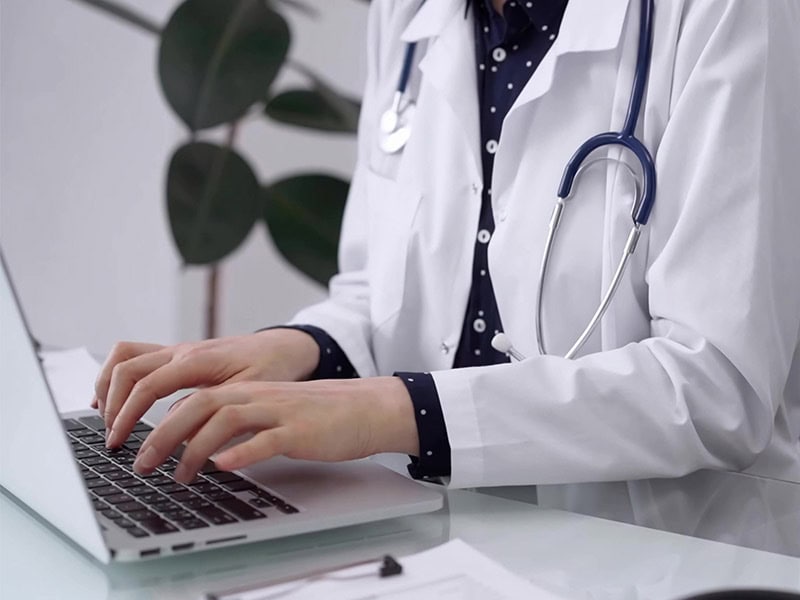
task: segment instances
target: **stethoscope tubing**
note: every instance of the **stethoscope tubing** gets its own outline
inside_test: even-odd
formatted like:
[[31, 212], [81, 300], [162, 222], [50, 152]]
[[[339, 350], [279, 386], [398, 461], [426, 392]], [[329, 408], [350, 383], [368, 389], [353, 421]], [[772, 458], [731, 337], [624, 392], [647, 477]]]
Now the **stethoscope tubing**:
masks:
[[613, 159], [606, 157], [587, 162], [588, 156], [601, 147], [615, 145], [622, 146], [635, 155], [641, 166], [642, 186], [638, 188], [638, 180], [630, 167], [622, 163], [637, 183], [636, 200], [632, 208], [632, 226], [616, 269], [599, 305], [589, 322], [565, 356], [568, 360], [574, 358], [592, 334], [611, 304], [640, 237], [642, 228], [646, 225], [655, 202], [656, 184], [656, 170], [652, 156], [642, 142], [634, 136], [639, 118], [649, 72], [652, 43], [654, 0], [641, 0], [641, 10], [637, 59], [631, 94], [623, 127], [619, 132], [606, 132], [591, 137], [580, 146], [569, 160], [564, 170], [557, 194], [557, 202], [550, 221], [540, 268], [536, 297], [535, 325], [538, 350], [541, 355], [547, 354], [542, 324], [542, 305], [548, 266], [561, 220], [568, 201], [572, 195], [576, 179], [581, 172], [595, 162]]

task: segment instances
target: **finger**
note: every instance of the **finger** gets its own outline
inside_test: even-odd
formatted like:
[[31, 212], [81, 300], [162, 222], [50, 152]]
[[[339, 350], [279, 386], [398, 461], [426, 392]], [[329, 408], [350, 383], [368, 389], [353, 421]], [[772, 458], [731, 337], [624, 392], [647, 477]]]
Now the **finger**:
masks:
[[275, 422], [270, 410], [262, 405], [246, 404], [222, 406], [196, 433], [185, 449], [174, 475], [176, 481], [187, 483], [191, 481], [208, 458], [231, 440], [246, 433], [260, 431], [274, 426]]
[[95, 395], [99, 402], [99, 406], [102, 410], [110, 384], [113, 368], [119, 363], [130, 359], [145, 353], [156, 351], [163, 348], [163, 346], [153, 344], [126, 342], [118, 342], [112, 349], [101, 368], [95, 383]]
[[156, 400], [167, 396], [183, 388], [196, 387], [208, 383], [209, 373], [214, 372], [214, 357], [204, 353], [195, 353], [189, 352], [182, 354], [177, 359], [174, 355], [174, 349], [166, 348], [163, 353], [170, 353], [171, 360], [135, 383], [120, 408], [116, 417], [111, 419], [111, 431], [108, 444], [112, 446], [122, 443], [138, 420]]
[[217, 399], [216, 388], [210, 388], [193, 393], [181, 404], [179, 408], [170, 413], [148, 436], [139, 451], [133, 466], [138, 473], [145, 473], [150, 471], [160, 464], [185, 440], [193, 436], [217, 410], [221, 405]]
[[97, 409], [99, 405], [98, 404], [98, 400], [96, 396], [92, 398], [91, 404], [91, 408]]
[[250, 439], [225, 450], [216, 457], [214, 462], [220, 469], [228, 471], [239, 469], [263, 460], [288, 453], [289, 443], [289, 438], [287, 429], [283, 427], [277, 427], [260, 432]]
[[[133, 389], [137, 385], [149, 375], [168, 363], [171, 359], [171, 352], [167, 349], [163, 349], [156, 352], [147, 353], [117, 364], [113, 369], [105, 404], [104, 417], [107, 430], [112, 431], [117, 417], [123, 405], [129, 397]], [[145, 408], [141, 414], [145, 413]]]

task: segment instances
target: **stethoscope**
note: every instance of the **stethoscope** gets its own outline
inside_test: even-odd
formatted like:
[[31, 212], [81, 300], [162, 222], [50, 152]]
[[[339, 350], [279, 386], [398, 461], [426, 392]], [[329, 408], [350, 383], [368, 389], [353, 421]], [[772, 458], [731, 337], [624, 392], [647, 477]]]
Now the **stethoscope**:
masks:
[[[567, 202], [572, 196], [576, 178], [593, 164], [604, 161], [618, 161], [634, 179], [637, 199], [631, 212], [632, 226], [614, 274], [596, 310], [586, 327], [565, 355], [568, 360], [574, 358], [599, 324], [614, 297], [637, 245], [642, 229], [647, 223], [655, 200], [656, 174], [654, 162], [649, 152], [642, 142], [635, 137], [635, 129], [639, 119], [651, 59], [654, 0], [641, 0], [641, 9], [637, 59], [631, 94], [623, 127], [619, 132], [601, 133], [585, 141], [570, 158], [564, 170], [557, 193], [557, 201], [550, 220], [540, 267], [536, 298], [535, 325], [538, 349], [541, 355], [547, 354], [542, 327], [542, 301], [551, 254]], [[415, 107], [414, 102], [405, 97], [415, 51], [415, 43], [409, 43], [406, 48], [401, 76], [390, 108], [382, 115], [380, 147], [384, 152], [392, 154], [403, 148], [410, 136], [410, 123]], [[631, 167], [615, 158], [603, 157], [587, 161], [588, 156], [598, 148], [617, 144], [633, 153], [639, 162], [642, 170], [641, 184]], [[524, 360], [524, 356], [515, 349], [505, 333], [499, 333], [492, 339], [492, 347], [516, 360]]]

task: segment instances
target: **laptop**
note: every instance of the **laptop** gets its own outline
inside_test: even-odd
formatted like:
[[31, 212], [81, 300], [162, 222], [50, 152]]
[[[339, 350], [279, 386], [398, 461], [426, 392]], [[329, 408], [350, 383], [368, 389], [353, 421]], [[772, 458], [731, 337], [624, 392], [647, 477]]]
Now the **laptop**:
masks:
[[178, 484], [172, 477], [181, 448], [154, 473], [143, 477], [134, 474], [132, 464], [137, 448], [168, 411], [170, 399], [158, 401], [144, 417], [121, 450], [113, 451], [105, 449], [103, 421], [94, 410], [58, 413], [1, 251], [2, 274], [0, 278], [0, 488], [46, 520], [101, 563], [137, 561], [307, 533], [438, 510], [443, 504], [442, 494], [368, 459], [338, 463], [301, 461], [278, 457], [235, 472], [221, 471], [209, 460], [194, 481], [187, 485]]

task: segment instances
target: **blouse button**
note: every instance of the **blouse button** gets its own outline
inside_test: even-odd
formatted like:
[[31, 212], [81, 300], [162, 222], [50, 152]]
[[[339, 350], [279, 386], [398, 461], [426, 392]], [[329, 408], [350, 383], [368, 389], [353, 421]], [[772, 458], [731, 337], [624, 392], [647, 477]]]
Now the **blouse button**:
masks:
[[493, 50], [492, 54], [492, 58], [497, 62], [502, 62], [507, 58], [507, 53], [505, 49], [501, 47], [498, 47]]

